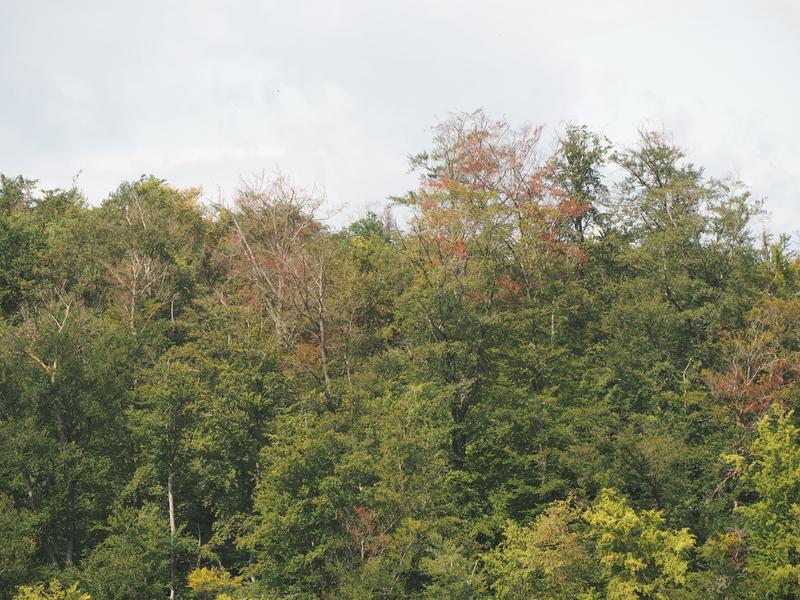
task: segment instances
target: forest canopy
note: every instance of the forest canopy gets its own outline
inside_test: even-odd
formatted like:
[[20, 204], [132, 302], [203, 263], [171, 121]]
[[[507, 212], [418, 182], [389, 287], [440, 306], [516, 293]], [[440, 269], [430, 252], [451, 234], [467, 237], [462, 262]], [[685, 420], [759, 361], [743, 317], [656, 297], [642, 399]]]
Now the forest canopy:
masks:
[[281, 175], [242, 187], [230, 204], [204, 202], [200, 189], [177, 189], [155, 175], [123, 183], [100, 204], [91, 204], [77, 188], [46, 190], [24, 176], [0, 176], [0, 532], [0, 598], [27, 600], [362, 598], [636, 599], [793, 598], [800, 596], [800, 263], [788, 239], [760, 232], [761, 204], [735, 179], [710, 176], [665, 132], [641, 130], [636, 144], [621, 147], [584, 126], [570, 124], [546, 141], [541, 127], [511, 125], [479, 112], [453, 115], [435, 127], [429, 149], [409, 159], [420, 185], [392, 202], [407, 219], [370, 213], [340, 229], [326, 224], [318, 196]]

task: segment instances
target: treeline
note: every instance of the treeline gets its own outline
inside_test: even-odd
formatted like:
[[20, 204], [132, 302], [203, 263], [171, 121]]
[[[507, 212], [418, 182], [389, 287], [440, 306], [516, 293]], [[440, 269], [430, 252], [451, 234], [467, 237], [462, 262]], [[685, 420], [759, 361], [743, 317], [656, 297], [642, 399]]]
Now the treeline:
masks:
[[410, 159], [421, 180], [418, 189], [394, 200], [410, 218], [399, 225], [371, 214], [337, 231], [318, 218], [319, 199], [282, 177], [241, 189], [232, 206], [204, 204], [198, 189], [179, 190], [152, 176], [124, 184], [94, 208], [77, 189], [43, 190], [23, 176], [0, 180], [0, 597], [26, 599], [474, 598], [796, 598], [800, 593], [800, 425], [793, 410], [800, 399], [800, 264], [786, 239], [755, 235], [760, 207], [737, 181], [709, 177], [662, 133], [642, 131], [636, 146], [618, 147], [582, 126], [566, 126], [553, 144], [540, 142], [540, 128], [515, 128], [477, 113], [454, 116], [436, 127], [430, 151]]

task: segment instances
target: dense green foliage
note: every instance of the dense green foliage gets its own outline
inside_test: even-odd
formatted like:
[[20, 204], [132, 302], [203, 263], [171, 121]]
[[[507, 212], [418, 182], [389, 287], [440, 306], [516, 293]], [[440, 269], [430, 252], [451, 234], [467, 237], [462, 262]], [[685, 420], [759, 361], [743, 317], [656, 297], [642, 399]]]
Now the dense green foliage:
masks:
[[77, 190], [43, 191], [24, 177], [0, 179], [0, 532], [0, 598], [36, 599], [265, 598], [794, 598], [800, 596], [800, 398], [800, 266], [786, 240], [754, 235], [759, 206], [738, 182], [710, 178], [662, 134], [644, 131], [634, 147], [618, 148], [584, 127], [568, 126], [546, 157], [538, 128], [516, 129], [478, 113], [454, 116], [436, 128], [431, 150], [410, 159], [420, 176], [420, 188], [394, 201], [409, 218], [398, 227], [371, 214], [338, 231], [316, 218], [317, 199], [283, 178], [240, 190], [233, 207], [202, 204], [199, 190], [176, 190], [154, 176], [123, 184], [99, 206], [91, 207]]

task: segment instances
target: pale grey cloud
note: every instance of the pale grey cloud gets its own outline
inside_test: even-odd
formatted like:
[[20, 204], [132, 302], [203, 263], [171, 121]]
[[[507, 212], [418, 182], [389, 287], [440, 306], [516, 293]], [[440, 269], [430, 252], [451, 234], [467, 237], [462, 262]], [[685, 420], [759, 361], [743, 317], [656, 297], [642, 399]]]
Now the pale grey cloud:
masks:
[[374, 2], [366, 1], [145, 1], [133, 2], [2, 0], [0, 16], [0, 171], [38, 177], [47, 185], [69, 185], [75, 173], [91, 201], [98, 202], [122, 180], [153, 172], [180, 186], [203, 185], [210, 195], [231, 195], [242, 177], [277, 169], [325, 190], [330, 205], [345, 206], [344, 216], [355, 215], [414, 184], [406, 169], [406, 156], [427, 147], [430, 125], [449, 112], [483, 107], [490, 114], [547, 125], [550, 132], [569, 120], [584, 122], [622, 144], [632, 140], [637, 127], [646, 124], [671, 130], [693, 159], [716, 175], [736, 173], [760, 196], [767, 196], [775, 230], [800, 229], [800, 195], [793, 171], [800, 162], [800, 124], [794, 112], [800, 86], [795, 73], [800, 51], [800, 11], [795, 1], [717, 0], [653, 3], [630, 0], [544, 2], [497, 0]]

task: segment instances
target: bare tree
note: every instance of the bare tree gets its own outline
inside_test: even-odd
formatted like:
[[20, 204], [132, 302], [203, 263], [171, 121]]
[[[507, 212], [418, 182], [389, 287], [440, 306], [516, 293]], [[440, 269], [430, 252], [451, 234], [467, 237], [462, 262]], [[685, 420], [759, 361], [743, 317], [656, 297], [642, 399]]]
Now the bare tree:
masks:
[[331, 334], [329, 304], [333, 287], [330, 266], [335, 249], [329, 234], [316, 215], [322, 201], [321, 197], [295, 185], [287, 178], [280, 176], [268, 182], [262, 180], [241, 190], [236, 200], [236, 211], [218, 204], [216, 208], [227, 217], [231, 229], [230, 246], [234, 277], [241, 277], [251, 289], [254, 299], [271, 320], [278, 343], [296, 357], [300, 363], [322, 386], [328, 406], [333, 406], [331, 363]]

